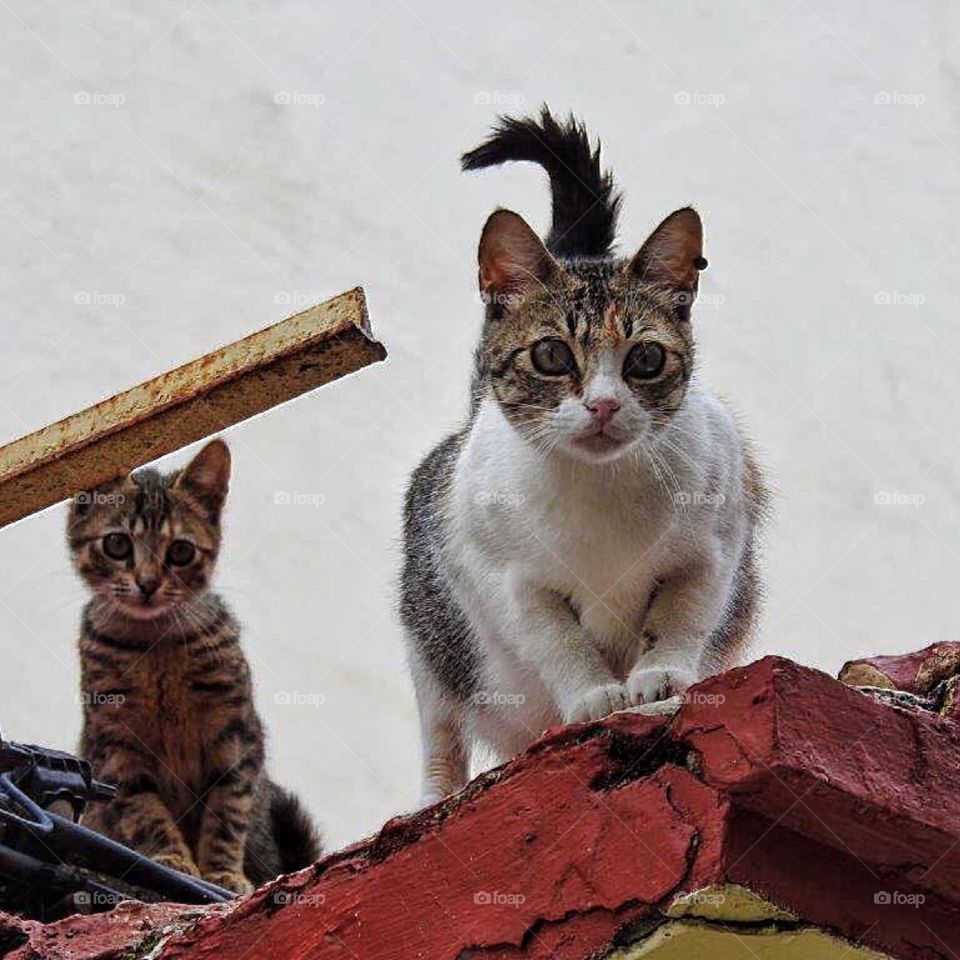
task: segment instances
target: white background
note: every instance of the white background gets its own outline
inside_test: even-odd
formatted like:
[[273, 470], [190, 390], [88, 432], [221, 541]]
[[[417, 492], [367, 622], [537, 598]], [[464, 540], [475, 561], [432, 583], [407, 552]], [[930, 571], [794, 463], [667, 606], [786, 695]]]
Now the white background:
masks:
[[[709, 266], [696, 314], [702, 375], [739, 410], [775, 485], [775, 517], [766, 536], [767, 609], [758, 645], [834, 672], [845, 658], [955, 638], [958, 619], [958, 337], [954, 282], [960, 259], [960, 15], [946, 3], [631, 3], [616, 0], [427, 5], [405, 0], [265, 3], [65, 4], [1, 0], [0, 231], [2, 266], [0, 440], [13, 438], [291, 313], [361, 282], [390, 360], [228, 431], [236, 463], [219, 584], [243, 620], [277, 777], [303, 791], [334, 847], [362, 835], [416, 801], [418, 748], [413, 699], [394, 610], [402, 488], [417, 459], [458, 421], [465, 407], [471, 351], [479, 328], [474, 252], [482, 220], [498, 203], [518, 210], [543, 230], [550, 210], [544, 177], [527, 165], [469, 176], [458, 172], [457, 154], [482, 138], [497, 110], [532, 111], [543, 101], [586, 118], [626, 193], [621, 244], [632, 251], [665, 213], [692, 201], [705, 217]], [[75, 632], [83, 592], [68, 569], [61, 506], [0, 533], [0, 722], [8, 736], [71, 748], [77, 733]], [[314, 495], [318, 506], [274, 506], [277, 491]], [[283, 706], [283, 692], [315, 702]]]

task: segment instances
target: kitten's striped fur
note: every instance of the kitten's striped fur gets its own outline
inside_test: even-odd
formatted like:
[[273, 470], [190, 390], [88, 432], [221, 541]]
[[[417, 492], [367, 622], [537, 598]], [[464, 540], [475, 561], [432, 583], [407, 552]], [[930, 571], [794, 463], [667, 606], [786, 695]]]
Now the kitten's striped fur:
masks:
[[[208, 588], [221, 543], [220, 516], [228, 485], [230, 456], [223, 441], [212, 441], [182, 471], [166, 476], [147, 469], [77, 497], [69, 510], [68, 540], [75, 567], [94, 594], [83, 612], [80, 637], [81, 695], [84, 712], [80, 754], [91, 762], [98, 778], [118, 784], [118, 796], [109, 804], [90, 807], [85, 823], [169, 866], [239, 892], [314, 861], [320, 855], [312, 826], [296, 799], [264, 776], [264, 731], [253, 702], [250, 670], [239, 641], [239, 626], [223, 601]], [[192, 559], [182, 561], [191, 551], [173, 544], [192, 543]], [[126, 542], [130, 555], [119, 557]]]

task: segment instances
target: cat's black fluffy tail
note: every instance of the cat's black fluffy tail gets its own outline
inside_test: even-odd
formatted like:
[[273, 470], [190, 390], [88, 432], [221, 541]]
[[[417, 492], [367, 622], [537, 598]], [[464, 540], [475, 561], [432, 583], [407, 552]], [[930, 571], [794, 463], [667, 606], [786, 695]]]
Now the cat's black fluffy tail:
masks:
[[281, 865], [281, 872], [285, 874], [305, 868], [321, 858], [321, 842], [313, 823], [300, 801], [294, 794], [274, 784], [270, 806], [270, 813], [274, 836]]
[[309, 866], [318, 860], [322, 854], [320, 838], [307, 812], [294, 794], [276, 784], [266, 776], [260, 776], [256, 783], [252, 810], [245, 843], [244, 873], [253, 884], [258, 887], [279, 875], [294, 872]]
[[608, 254], [614, 241], [621, 198], [614, 190], [612, 174], [600, 170], [600, 145], [592, 149], [585, 127], [571, 116], [565, 123], [558, 123], [545, 105], [538, 119], [501, 117], [491, 136], [476, 148], [464, 154], [461, 159], [463, 170], [475, 170], [511, 161], [529, 161], [541, 165], [549, 174], [552, 196], [552, 226], [545, 245], [558, 257], [601, 257]]

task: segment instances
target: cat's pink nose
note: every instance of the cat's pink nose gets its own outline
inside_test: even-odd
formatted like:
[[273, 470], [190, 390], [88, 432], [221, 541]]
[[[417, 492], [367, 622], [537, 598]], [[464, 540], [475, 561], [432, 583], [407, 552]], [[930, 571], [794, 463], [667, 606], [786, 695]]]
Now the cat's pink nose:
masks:
[[136, 582], [145, 600], [149, 600], [159, 587], [159, 580], [152, 578], [137, 578]]
[[595, 420], [602, 425], [609, 423], [620, 408], [621, 404], [616, 398], [603, 398], [585, 403], [585, 407], [592, 413]]

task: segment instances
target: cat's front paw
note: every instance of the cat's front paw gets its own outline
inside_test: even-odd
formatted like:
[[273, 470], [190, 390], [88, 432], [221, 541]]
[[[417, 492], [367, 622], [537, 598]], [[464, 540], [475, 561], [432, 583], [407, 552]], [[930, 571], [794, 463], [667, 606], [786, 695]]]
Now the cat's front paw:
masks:
[[156, 855], [151, 858], [154, 862], [160, 865], [194, 877], [201, 877], [201, 872], [193, 860], [178, 853], [164, 853]]
[[681, 667], [640, 667], [631, 672], [627, 682], [627, 687], [633, 703], [639, 705], [665, 700], [673, 696], [682, 694], [698, 680], [694, 672]]
[[213, 871], [205, 874], [204, 879], [211, 883], [231, 891], [239, 895], [249, 894], [255, 889], [252, 883], [241, 873], [229, 871]]
[[617, 711], [627, 709], [632, 705], [629, 692], [625, 684], [618, 683], [611, 683], [592, 688], [575, 701], [565, 713], [564, 720], [568, 723], [597, 720], [601, 719]]

